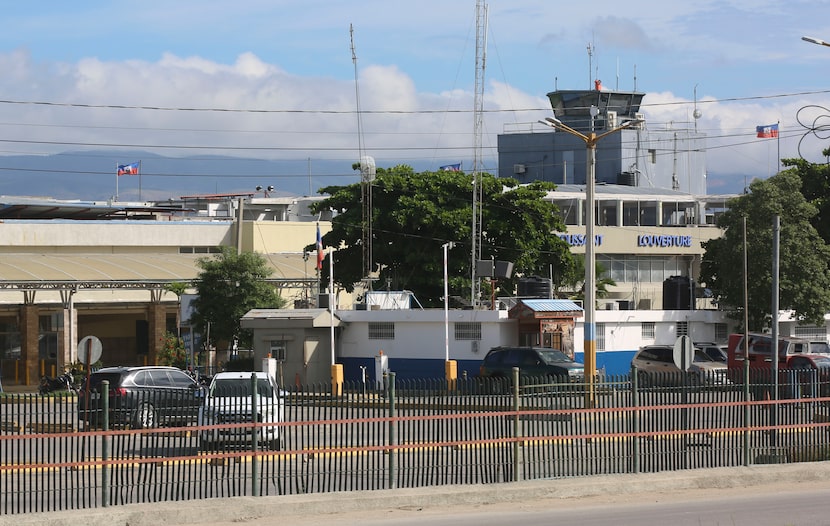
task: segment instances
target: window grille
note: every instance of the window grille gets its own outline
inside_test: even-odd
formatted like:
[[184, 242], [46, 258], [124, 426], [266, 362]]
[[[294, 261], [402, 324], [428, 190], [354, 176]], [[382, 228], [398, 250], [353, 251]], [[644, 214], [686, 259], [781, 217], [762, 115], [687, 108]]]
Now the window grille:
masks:
[[394, 322], [370, 322], [368, 325], [368, 338], [375, 340], [394, 340], [395, 336], [395, 326]]
[[596, 323], [596, 351], [605, 351], [605, 323]]
[[655, 339], [655, 322], [643, 322], [641, 325], [641, 339]]
[[678, 321], [676, 328], [676, 336], [678, 337], [685, 336], [689, 336], [688, 325], [688, 321]]
[[454, 334], [455, 340], [482, 340], [481, 331], [481, 322], [454, 322]]

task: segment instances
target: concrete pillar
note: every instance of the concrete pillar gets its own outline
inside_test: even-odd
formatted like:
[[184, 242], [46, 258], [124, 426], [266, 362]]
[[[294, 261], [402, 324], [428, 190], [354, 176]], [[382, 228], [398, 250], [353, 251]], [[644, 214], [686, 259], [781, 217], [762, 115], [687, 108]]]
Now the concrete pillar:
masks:
[[158, 353], [162, 345], [163, 337], [166, 330], [166, 310], [161, 303], [151, 303], [148, 308], [148, 333], [149, 347], [147, 359], [147, 363], [153, 365], [157, 364]]
[[40, 370], [39, 347], [38, 343], [39, 327], [39, 308], [35, 305], [29, 304], [25, 304], [20, 307], [21, 356], [23, 367], [23, 373], [20, 379], [22, 384], [27, 385], [33, 385], [38, 383], [42, 374], [46, 374], [50, 372]]

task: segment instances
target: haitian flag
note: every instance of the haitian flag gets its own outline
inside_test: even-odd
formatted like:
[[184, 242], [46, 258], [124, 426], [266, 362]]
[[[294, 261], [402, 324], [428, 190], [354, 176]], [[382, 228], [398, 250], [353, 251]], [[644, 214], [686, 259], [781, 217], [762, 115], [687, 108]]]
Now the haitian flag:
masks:
[[457, 163], [459, 164], [455, 164], [440, 166], [439, 169], [441, 171], [461, 171], [461, 163]]
[[134, 162], [129, 164], [121, 165], [117, 165], [117, 176], [126, 175], [138, 175], [139, 173], [140, 161]]
[[324, 257], [322, 240], [320, 231], [319, 224], [317, 226], [316, 237], [317, 259], [317, 270], [322, 270], [322, 265]]
[[773, 124], [769, 125], [756, 126], [756, 134], [757, 138], [775, 138], [779, 136], [778, 123]]

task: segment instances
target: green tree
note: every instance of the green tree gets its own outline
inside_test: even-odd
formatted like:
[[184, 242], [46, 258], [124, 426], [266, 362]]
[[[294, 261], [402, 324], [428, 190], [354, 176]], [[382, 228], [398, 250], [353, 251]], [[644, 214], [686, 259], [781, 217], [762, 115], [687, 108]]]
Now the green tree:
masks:
[[[811, 219], [811, 223], [826, 243], [830, 243], [830, 164], [816, 164], [800, 159], [783, 159], [782, 164], [791, 168], [801, 179], [801, 192], [807, 201], [816, 206], [817, 212]], [[823, 155], [830, 156], [830, 150], [825, 150]]]
[[[828, 268], [830, 249], [810, 222], [817, 213], [816, 207], [806, 201], [800, 191], [801, 181], [795, 170], [786, 170], [766, 180], [757, 180], [750, 184], [749, 193], [728, 201], [728, 210], [718, 219], [718, 226], [724, 229], [724, 236], [702, 244], [705, 251], [702, 262], [700, 280], [714, 293], [714, 298], [738, 320], [743, 320], [744, 284], [748, 289], [747, 316], [750, 330], [761, 330], [769, 327], [771, 318], [773, 217], [780, 216], [779, 275], [779, 305], [782, 310], [792, 310], [799, 321], [819, 324], [830, 307], [830, 274]], [[743, 221], [746, 217], [746, 233], [748, 280], [743, 274], [744, 258]]]
[[169, 332], [165, 332], [160, 347], [157, 358], [159, 365], [165, 365], [172, 366], [183, 369], [187, 366], [187, 355], [183, 340], [175, 334]]
[[[416, 173], [410, 166], [400, 165], [388, 169], [378, 168], [372, 188], [372, 259], [376, 270], [380, 269], [377, 288], [413, 291], [423, 306], [440, 306], [443, 302], [443, 243], [455, 242], [448, 256], [448, 272], [451, 296], [468, 297], [471, 282], [472, 176], [461, 172], [442, 171]], [[481, 258], [514, 262], [513, 277], [496, 283], [502, 293], [512, 294], [518, 275], [548, 275], [552, 267], [559, 276], [570, 276], [575, 266], [568, 245], [554, 233], [566, 230], [556, 206], [541, 198], [556, 187], [551, 183], [539, 182], [521, 186], [514, 179], [498, 179], [486, 173], [480, 176], [481, 230]], [[334, 280], [349, 292], [364, 278], [362, 189], [360, 182], [346, 186], [331, 186], [319, 191], [330, 196], [315, 205], [314, 212], [331, 209], [337, 212], [332, 222], [332, 230], [323, 237], [323, 245], [338, 247], [334, 254]], [[324, 280], [329, 266], [323, 265]]]
[[237, 254], [234, 248], [222, 247], [220, 254], [212, 258], [199, 258], [198, 263], [201, 270], [196, 283], [197, 297], [194, 299], [192, 321], [197, 331], [204, 335], [210, 334], [210, 340], [219, 344], [227, 344], [238, 338], [239, 343], [243, 348], [251, 346], [251, 331], [240, 329], [240, 318], [250, 310], [256, 308], [282, 308], [286, 301], [279, 296], [274, 286], [264, 281], [272, 274], [264, 257], [256, 253], [247, 253]]
[[[568, 296], [572, 299], [584, 299], [585, 287], [585, 257], [580, 255], [575, 257], [575, 273], [570, 277], [570, 281], [563, 284], [570, 290], [574, 290], [573, 294]], [[608, 287], [617, 285], [616, 281], [606, 274], [606, 269], [599, 263], [595, 263], [595, 271], [596, 281], [595, 286], [597, 299], [606, 298], [609, 293]]]

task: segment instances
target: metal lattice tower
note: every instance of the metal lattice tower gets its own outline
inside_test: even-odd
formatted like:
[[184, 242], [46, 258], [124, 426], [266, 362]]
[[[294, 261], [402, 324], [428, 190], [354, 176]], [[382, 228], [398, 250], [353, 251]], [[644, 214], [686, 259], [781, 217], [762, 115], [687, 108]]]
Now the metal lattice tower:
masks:
[[479, 179], [482, 168], [482, 144], [484, 81], [486, 61], [487, 5], [481, 0], [477, 0], [476, 7], [476, 49], [475, 72], [474, 123], [474, 141], [472, 171], [473, 179], [472, 204], [471, 277], [471, 302], [474, 308], [478, 305], [480, 286], [476, 274], [476, 262], [481, 259], [481, 200], [482, 192]]

